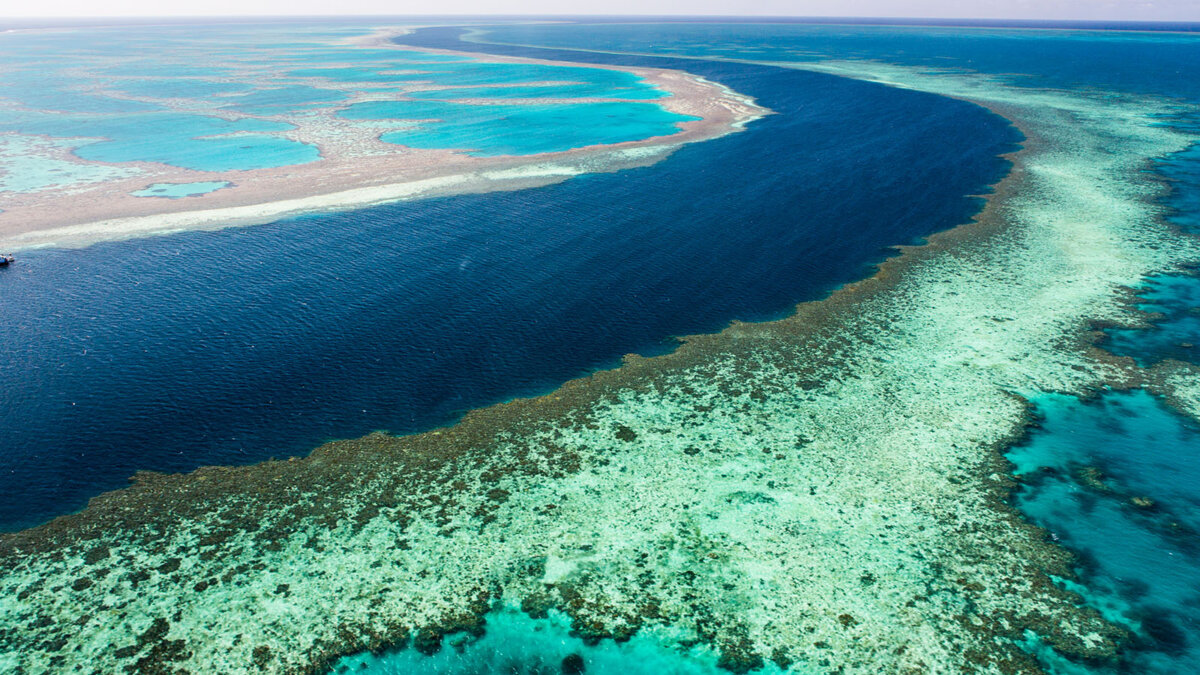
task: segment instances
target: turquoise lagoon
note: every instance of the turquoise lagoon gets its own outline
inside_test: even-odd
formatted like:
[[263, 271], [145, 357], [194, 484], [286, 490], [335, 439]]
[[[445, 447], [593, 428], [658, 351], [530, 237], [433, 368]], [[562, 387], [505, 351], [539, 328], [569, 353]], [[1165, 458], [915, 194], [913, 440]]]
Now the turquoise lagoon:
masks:
[[267, 89], [257, 89], [251, 92], [231, 97], [223, 107], [251, 114], [274, 115], [287, 114], [311, 109], [316, 106], [344, 101], [348, 98], [348, 94], [339, 90], [325, 89], [304, 85], [291, 85], [283, 87]]
[[[478, 155], [529, 154], [671, 134], [686, 117], [672, 114], [652, 103], [623, 102], [571, 103], [572, 98], [653, 100], [667, 95], [632, 73], [602, 68], [487, 62], [468, 57], [399, 49], [355, 48], [340, 41], [365, 34], [372, 28], [235, 24], [185, 29], [169, 26], [5, 33], [0, 41], [0, 132], [72, 140], [80, 163], [157, 162], [184, 169], [214, 172], [270, 168], [310, 163], [322, 158], [318, 146], [285, 136], [298, 127], [323, 129], [321, 115], [340, 114], [345, 118], [379, 119], [380, 106], [357, 107], [355, 97], [403, 99], [408, 94], [443, 102], [409, 104], [436, 108], [438, 124], [386, 135], [385, 141], [423, 148], [469, 148]], [[520, 109], [506, 105], [482, 106], [452, 103], [465, 98], [510, 102], [525, 97], [563, 100]], [[70, 185], [77, 172], [63, 172], [59, 185]], [[392, 111], [411, 119], [400, 101]], [[483, 133], [485, 125], [501, 133]], [[378, 133], [363, 126], [362, 134]]]
[[194, 78], [195, 77], [168, 77], [158, 80], [130, 80], [119, 83], [115, 88], [120, 92], [140, 97], [159, 98], [202, 99], [212, 96], [232, 94], [255, 90], [254, 86], [248, 83]]
[[562, 90], [573, 93], [580, 90], [588, 92], [574, 95], [602, 97], [611, 92], [614, 98], [650, 98], [661, 96], [662, 92], [647, 84], [636, 75], [627, 72], [607, 69], [536, 64], [479, 62], [464, 59], [446, 63], [407, 62], [402, 57], [393, 60], [394, 67], [389, 70], [361, 67], [308, 68], [289, 71], [290, 75], [302, 77], [316, 77], [345, 82], [368, 81], [415, 81], [442, 86], [455, 86], [538, 83], [545, 82], [567, 83]]
[[439, 101], [403, 101], [399, 102], [367, 102], [353, 105], [341, 113], [343, 117], [360, 120], [397, 120], [426, 121], [415, 128], [390, 131], [380, 135], [383, 141], [417, 148], [464, 148], [473, 156], [525, 155], [560, 151], [591, 144], [618, 143], [674, 133], [678, 122], [700, 119], [672, 113], [650, 103], [593, 103], [569, 106], [555, 105], [464, 105]]
[[307, 163], [320, 159], [317, 147], [271, 134], [292, 129], [292, 125], [282, 122], [249, 118], [231, 122], [217, 117], [167, 112], [123, 115], [49, 115], [28, 117], [19, 112], [3, 111], [0, 115], [0, 128], [28, 135], [41, 135], [59, 138], [77, 137], [103, 139], [82, 146], [75, 150], [75, 155], [84, 160], [111, 163], [136, 162], [159, 162], [173, 166], [201, 171], [223, 171], [265, 168]]
[[428, 98], [446, 100], [473, 98], [493, 98], [508, 99], [531, 98], [619, 98], [645, 100], [663, 98], [670, 94], [658, 90], [612, 89], [603, 89], [597, 90], [587, 85], [533, 85], [527, 86], [456, 88], [413, 92], [410, 98], [423, 99]]

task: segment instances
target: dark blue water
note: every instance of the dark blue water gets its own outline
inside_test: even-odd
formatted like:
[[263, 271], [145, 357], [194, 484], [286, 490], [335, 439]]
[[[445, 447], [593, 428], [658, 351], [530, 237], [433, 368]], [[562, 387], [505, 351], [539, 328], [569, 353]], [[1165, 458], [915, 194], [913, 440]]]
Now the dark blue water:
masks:
[[[965, 221], [980, 205], [979, 195], [1008, 168], [996, 155], [1011, 149], [1019, 136], [1004, 120], [967, 103], [815, 74], [759, 66], [596, 55], [596, 60], [687, 69], [753, 96], [777, 112], [739, 134], [686, 147], [655, 167], [584, 177], [543, 189], [427, 200], [340, 214], [305, 217], [265, 226], [96, 245], [86, 250], [30, 252], [0, 274], [0, 427], [4, 434], [0, 492], [0, 527], [14, 530], [81, 507], [89, 496], [121, 486], [135, 470], [182, 471], [206, 464], [242, 463], [305, 453], [324, 440], [384, 429], [400, 434], [449, 423], [467, 409], [547, 389], [633, 352], [654, 353], [670, 348], [669, 336], [718, 329], [731, 319], [765, 319], [787, 311], [797, 301], [821, 297], [841, 283], [867, 275], [889, 247]], [[497, 47], [496, 51], [581, 60], [580, 54]], [[453, 31], [421, 31], [413, 42], [447, 44]]]
[[1098, 88], [1200, 101], [1200, 34], [1075, 29], [1062, 24], [1031, 30], [975, 26], [971, 28], [893, 25], [829, 25], [802, 23], [723, 24], [719, 23], [670, 24], [666, 23], [616, 24], [581, 23], [577, 24], [487, 26], [485, 40], [553, 47], [779, 62], [809, 62], [827, 59], [872, 59], [900, 65], [967, 70], [1002, 76], [1014, 85]]

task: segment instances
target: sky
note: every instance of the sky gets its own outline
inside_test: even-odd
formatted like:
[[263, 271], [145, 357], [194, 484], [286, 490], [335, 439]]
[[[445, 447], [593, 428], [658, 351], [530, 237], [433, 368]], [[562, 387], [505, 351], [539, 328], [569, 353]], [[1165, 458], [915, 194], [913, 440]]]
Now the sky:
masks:
[[1182, 21], [1200, 21], [1200, 0], [440, 0], [436, 2], [405, 0], [293, 0], [109, 0], [101, 3], [90, 0], [39, 0], [35, 2], [0, 2], [0, 17], [181, 16], [310, 15], [506, 14], [535, 15], [591, 14], [600, 15], [700, 15], [850, 17], [885, 17]]

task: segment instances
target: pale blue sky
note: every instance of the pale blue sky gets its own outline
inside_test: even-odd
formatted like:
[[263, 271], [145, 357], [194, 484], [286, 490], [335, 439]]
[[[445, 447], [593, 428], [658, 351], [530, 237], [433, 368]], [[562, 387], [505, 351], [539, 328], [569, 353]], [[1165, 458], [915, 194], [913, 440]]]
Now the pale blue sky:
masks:
[[365, 14], [382, 15], [415, 14], [595, 14], [618, 15], [646, 14], [903, 17], [1130, 20], [1153, 21], [1200, 21], [1200, 0], [572, 0], [425, 0], [417, 2], [409, 0], [188, 0], [109, 0], [100, 4], [92, 0], [38, 0], [34, 2], [0, 3], [0, 16], [45, 16], [68, 17], [88, 16], [287, 15]]

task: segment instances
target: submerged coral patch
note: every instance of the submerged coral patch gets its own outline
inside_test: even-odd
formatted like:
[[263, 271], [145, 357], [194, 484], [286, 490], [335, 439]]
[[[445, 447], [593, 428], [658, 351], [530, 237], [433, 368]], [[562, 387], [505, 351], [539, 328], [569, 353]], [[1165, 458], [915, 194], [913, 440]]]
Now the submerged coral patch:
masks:
[[330, 673], [361, 673], [365, 675], [404, 675], [417, 672], [432, 675], [468, 675], [476, 673], [505, 673], [516, 675], [719, 675], [724, 672], [717, 665], [717, 655], [701, 646], [683, 653], [662, 646], [674, 636], [645, 630], [627, 641], [586, 641], [572, 629], [568, 618], [555, 610], [535, 618], [518, 608], [502, 607], [485, 614], [482, 630], [468, 630], [443, 637], [440, 643], [423, 644], [426, 653], [415, 647], [361, 654], [340, 659]]
[[132, 193], [136, 196], [143, 197], [180, 198], [203, 195], [232, 185], [227, 181], [210, 181], [208, 182], [180, 183], [157, 183], [149, 185], [143, 189]]

